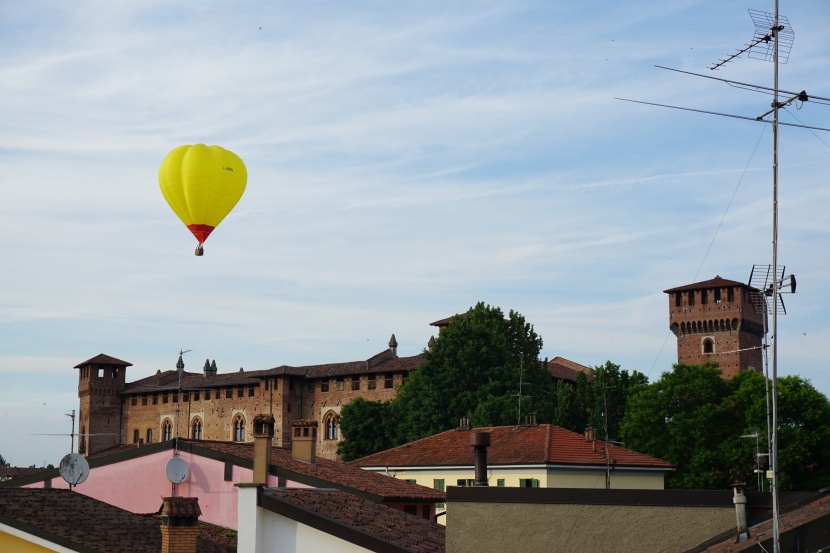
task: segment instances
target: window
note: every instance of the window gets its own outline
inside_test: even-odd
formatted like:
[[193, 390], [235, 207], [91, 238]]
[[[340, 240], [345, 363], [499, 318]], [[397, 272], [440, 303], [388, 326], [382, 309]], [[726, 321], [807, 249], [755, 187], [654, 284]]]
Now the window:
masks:
[[244, 419], [241, 415], [237, 415], [234, 419], [232, 428], [233, 432], [233, 441], [239, 442], [243, 442], [245, 438], [245, 423]]
[[143, 394], [141, 398], [141, 402], [143, 406], [149, 405], [148, 404], [148, 398], [147, 394]]
[[678, 292], [674, 294], [675, 298], [675, 306], [679, 308], [682, 304], [682, 293]]
[[715, 303], [721, 303], [721, 291], [719, 288], [714, 290], [714, 299]]
[[211, 393], [208, 389], [206, 392], [205, 390], [205, 400], [208, 401], [211, 399]]
[[376, 375], [374, 374], [370, 374], [372, 375], [368, 375], [367, 389], [372, 390], [376, 389]]
[[193, 396], [193, 400], [196, 401], [200, 401], [200, 392], [198, 391], [194, 391]]
[[148, 444], [152, 443], [153, 432], [152, 429], [147, 429], [146, 432], [146, 443]]
[[461, 487], [465, 487], [474, 486], [476, 480], [472, 479], [458, 479], [457, 482], [457, 486]]
[[538, 488], [539, 486], [539, 480], [537, 479], [520, 479], [519, 483], [520, 481], [519, 487], [528, 488], [532, 487], [533, 488]]
[[244, 388], [242, 387], [238, 387], [237, 390], [237, 397], [239, 398], [243, 398], [244, 396]]
[[111, 371], [112, 377], [114, 379], [118, 377], [119, 371], [117, 367], [113, 367]]
[[355, 391], [356, 390], [360, 390], [360, 377], [358, 376], [352, 376], [351, 383], [351, 390]]
[[202, 423], [200, 419], [196, 418], [193, 422], [191, 426], [191, 438], [195, 440], [202, 440]]
[[269, 379], [265, 379], [264, 381], [264, 385], [265, 391], [268, 391], [270, 388], [270, 383]]
[[337, 391], [343, 391], [344, 389], [344, 378], [341, 376], [336, 378], [335, 386]]
[[701, 291], [701, 304], [704, 305], [708, 303], [708, 290], [704, 289], [702, 290]]
[[225, 392], [225, 397], [228, 398], [232, 398], [232, 388], [227, 388]]
[[152, 399], [152, 403], [153, 405], [157, 405], [158, 403], [158, 394], [153, 394]]
[[435, 490], [443, 492], [445, 491], [445, 480], [443, 479], [434, 479], [433, 482], [433, 486]]
[[190, 401], [190, 393], [188, 392], [183, 392], [182, 397], [182, 401], [186, 403]]
[[168, 394], [166, 393], [165, 392], [162, 396], [162, 402], [163, 404], [167, 404], [169, 400]]
[[422, 518], [429, 520], [430, 518], [430, 507], [426, 505], [422, 505]]
[[324, 417], [325, 439], [328, 440], [338, 440], [338, 433], [336, 415], [333, 411], [329, 411]]
[[415, 505], [405, 505], [404, 508], [404, 512], [409, 514], [412, 515], [416, 515], [417, 517], [417, 506]]
[[727, 301], [730, 302], [734, 302], [734, 289], [730, 286], [727, 290]]
[[711, 338], [707, 338], [703, 340], [703, 353], [706, 354], [710, 354], [714, 353], [714, 342]]
[[256, 386], [249, 386], [248, 391], [248, 397], [254, 397], [255, 395]]
[[394, 376], [393, 373], [387, 373], [385, 374], [384, 383], [384, 388], [393, 388], [393, 380]]
[[137, 406], [137, 396], [132, 396], [131, 399], [131, 406]]
[[497, 479], [497, 487], [505, 487], [505, 479]]
[[416, 484], [417, 482], [417, 480], [415, 479], [405, 479], [405, 481], [412, 484]]
[[179, 399], [179, 395], [178, 392], [174, 392], [172, 395], [172, 402], [174, 403], [178, 403]]
[[695, 304], [695, 293], [693, 290], [688, 292], [688, 305], [690, 306], [694, 306]]
[[140, 434], [139, 429], [134, 429], [133, 436], [133, 443], [138, 443], [140, 438]]
[[[308, 382], [307, 385], [307, 391], [309, 394], [313, 394], [314, 392], [314, 386], [315, 388], [314, 382]], [[275, 388], [276, 390], [276, 385]]]
[[289, 378], [288, 382], [289, 386], [289, 390], [293, 390], [294, 388], [294, 380], [293, 378]]
[[328, 380], [322, 380], [320, 384], [320, 391], [323, 392], [328, 392], [329, 390], [329, 384]]
[[162, 441], [167, 441], [173, 439], [172, 425], [171, 421], [166, 418], [162, 425]]

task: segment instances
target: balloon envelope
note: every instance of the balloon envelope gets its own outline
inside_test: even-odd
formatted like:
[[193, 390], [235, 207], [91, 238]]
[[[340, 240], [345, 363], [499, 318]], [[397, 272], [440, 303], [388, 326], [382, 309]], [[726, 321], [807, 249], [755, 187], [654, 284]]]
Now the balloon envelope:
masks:
[[247, 170], [241, 159], [234, 153], [214, 145], [195, 144], [179, 146], [171, 151], [163, 161], [159, 170], [159, 181], [161, 192], [174, 212], [193, 234], [201, 245], [215, 228], [229, 213], [237, 203], [244, 192], [247, 181]]

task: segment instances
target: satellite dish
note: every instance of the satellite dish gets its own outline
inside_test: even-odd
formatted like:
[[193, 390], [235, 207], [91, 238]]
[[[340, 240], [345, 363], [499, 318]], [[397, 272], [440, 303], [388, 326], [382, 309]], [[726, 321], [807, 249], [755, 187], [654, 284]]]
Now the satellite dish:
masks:
[[86, 459], [78, 453], [71, 453], [64, 456], [60, 463], [59, 471], [63, 479], [72, 486], [76, 486], [86, 480], [89, 474], [89, 465]]
[[174, 484], [180, 484], [187, 480], [189, 473], [189, 469], [187, 463], [179, 457], [172, 457], [167, 463], [165, 469], [166, 476], [169, 481]]

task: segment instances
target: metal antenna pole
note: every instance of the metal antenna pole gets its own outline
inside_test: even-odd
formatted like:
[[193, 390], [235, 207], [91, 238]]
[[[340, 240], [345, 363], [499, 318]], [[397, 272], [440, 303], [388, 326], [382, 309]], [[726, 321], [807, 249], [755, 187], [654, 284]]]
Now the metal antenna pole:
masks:
[[773, 110], [774, 114], [773, 127], [773, 216], [772, 261], [773, 269], [772, 280], [773, 300], [772, 323], [772, 447], [770, 454], [770, 460], [772, 475], [771, 487], [773, 504], [773, 547], [774, 553], [780, 553], [779, 505], [778, 496], [779, 483], [778, 474], [778, 432], [777, 409], [777, 366], [778, 344], [777, 322], [778, 270], [777, 264], [778, 248], [778, 128], [779, 114], [778, 91], [779, 81], [779, 1], [775, 0], [775, 12], [772, 32], [774, 41], [774, 89]]

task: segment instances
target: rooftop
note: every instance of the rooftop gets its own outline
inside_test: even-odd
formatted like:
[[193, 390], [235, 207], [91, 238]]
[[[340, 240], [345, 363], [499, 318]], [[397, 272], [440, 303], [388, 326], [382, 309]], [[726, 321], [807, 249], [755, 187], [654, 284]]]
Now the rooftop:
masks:
[[749, 288], [751, 287], [745, 283], [740, 282], [723, 278], [719, 276], [717, 276], [712, 279], [695, 283], [685, 285], [665, 290], [664, 293], [680, 292], [685, 291], [733, 286], [739, 286]]
[[[492, 445], [488, 448], [488, 465], [546, 464], [551, 465], [606, 465], [605, 450], [606, 444], [601, 440], [589, 441], [582, 435], [551, 424], [524, 426], [503, 426], [447, 431], [353, 461], [349, 464], [365, 467], [460, 466], [473, 465], [473, 453], [470, 444], [470, 432], [490, 432]], [[608, 454], [614, 467], [647, 467], [656, 469], [673, 470], [672, 465], [665, 461], [608, 443]]]

